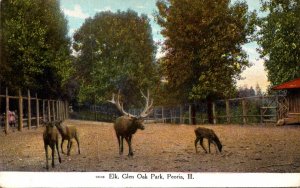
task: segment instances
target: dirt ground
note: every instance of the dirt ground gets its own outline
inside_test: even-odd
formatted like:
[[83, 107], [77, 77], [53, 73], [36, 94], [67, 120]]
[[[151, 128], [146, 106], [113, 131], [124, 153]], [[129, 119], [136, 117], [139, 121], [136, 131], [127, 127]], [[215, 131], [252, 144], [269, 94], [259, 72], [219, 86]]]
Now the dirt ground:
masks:
[[[234, 125], [198, 125], [213, 129], [219, 137], [223, 145], [223, 149], [222, 153], [217, 153], [213, 144], [211, 149], [212, 153], [206, 154], [198, 144], [198, 148], [199, 153], [195, 153], [194, 142], [195, 137], [193, 129], [199, 126], [183, 125], [159, 124], [146, 124], [143, 131], [139, 130], [133, 137], [133, 149], [135, 155], [131, 158], [127, 157], [128, 150], [127, 143], [124, 148], [124, 155], [119, 156], [117, 141], [112, 124], [108, 123], [69, 120], [64, 123], [78, 126], [80, 136], [81, 154], [77, 154], [77, 144], [74, 142], [70, 156], [62, 154], [62, 163], [58, 163], [57, 157], [55, 161], [55, 168], [50, 167], [49, 171], [60, 171], [67, 172], [71, 171], [80, 172], [98, 172], [113, 171], [118, 172], [122, 171], [135, 172], [296, 172], [300, 173], [300, 126], [287, 126], [279, 127], [260, 125], [255, 126], [251, 125], [244, 126]], [[9, 134], [0, 133], [0, 171], [46, 171], [45, 166], [45, 154], [42, 136], [44, 127], [29, 130], [25, 129], [22, 132], [10, 130]], [[208, 146], [206, 140], [204, 145]], [[66, 148], [67, 143], [63, 144]]]

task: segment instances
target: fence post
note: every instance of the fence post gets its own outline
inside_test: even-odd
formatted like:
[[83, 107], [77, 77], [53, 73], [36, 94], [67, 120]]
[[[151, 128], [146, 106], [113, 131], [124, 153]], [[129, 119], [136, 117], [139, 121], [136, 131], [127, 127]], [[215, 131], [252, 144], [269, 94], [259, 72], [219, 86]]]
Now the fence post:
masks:
[[58, 99], [56, 102], [56, 110], [57, 108], [56, 112], [57, 116], [57, 120], [61, 120], [60, 115], [60, 110], [59, 106], [60, 102]]
[[57, 107], [58, 105], [58, 119], [60, 120], [64, 119], [62, 117], [62, 110], [61, 106], [61, 102], [59, 99], [58, 103]]
[[55, 114], [55, 100], [52, 100], [52, 107], [53, 121], [57, 120], [56, 119]]
[[170, 122], [173, 123], [172, 111], [173, 110], [169, 109], [170, 118]]
[[63, 105], [64, 105], [63, 101], [60, 101], [60, 111], [61, 115], [60, 113], [61, 120], [62, 120], [66, 119], [64, 117], [64, 112]]
[[65, 106], [66, 118], [69, 119], [69, 103], [67, 100], [65, 103]]
[[162, 118], [164, 124], [165, 122], [164, 111], [164, 107], [162, 105], [161, 111], [162, 109]]
[[157, 116], [156, 109], [156, 108], [153, 108], [153, 114], [154, 122], [157, 122], [157, 117], [156, 114]]
[[63, 107], [64, 107], [63, 104], [64, 106], [64, 102], [63, 101], [59, 101], [59, 105], [60, 107], [59, 108], [60, 112], [60, 116], [61, 120], [62, 120], [66, 119], [64, 117], [64, 112], [65, 114], [64, 109]]
[[247, 123], [247, 119], [246, 116], [247, 114], [246, 109], [247, 111], [246, 107], [246, 103], [245, 99], [242, 99], [242, 105], [243, 119], [243, 124], [246, 124]]
[[264, 103], [264, 98], [262, 95], [261, 97], [260, 104], [261, 102], [260, 107], [260, 117], [261, 125], [264, 121], [264, 115], [263, 110], [265, 109], [262, 108]]
[[48, 122], [51, 122], [51, 111], [50, 100], [47, 101], [48, 105], [47, 103], [48, 113]]
[[65, 119], [64, 114], [64, 101], [60, 101], [60, 114], [61, 112], [60, 116], [62, 121]]
[[38, 129], [39, 126], [39, 101], [37, 96], [37, 92], [35, 96], [36, 96], [36, 125]]
[[9, 118], [8, 120], [9, 116], [8, 118], [9, 106], [9, 99], [8, 92], [8, 88], [6, 88], [6, 92], [5, 97], [6, 101], [6, 105], [5, 120], [5, 133], [8, 134], [9, 124]]
[[46, 120], [45, 113], [45, 100], [42, 100], [42, 108], [43, 118], [43, 122], [47, 121]]
[[19, 131], [22, 131], [23, 127], [23, 99], [21, 91], [21, 89], [19, 89], [19, 114], [18, 125], [19, 123], [18, 127]]
[[28, 90], [28, 129], [31, 129], [31, 101], [30, 90]]
[[230, 110], [230, 106], [228, 98], [225, 102], [226, 104], [226, 110], [227, 122], [229, 125], [231, 121]]
[[184, 106], [180, 105], [180, 124], [181, 124], [185, 123], [183, 121], [183, 107]]
[[60, 101], [60, 116], [61, 120], [64, 120], [64, 114], [63, 105], [63, 101]]
[[192, 118], [191, 115], [192, 107], [189, 103], [189, 124], [192, 124]]
[[276, 95], [276, 122], [278, 122], [279, 118], [279, 112], [278, 114], [279, 108], [279, 97], [280, 96]]
[[62, 113], [63, 112], [62, 109], [62, 102], [60, 99], [58, 102], [58, 109], [59, 113], [58, 114], [59, 120], [63, 120]]
[[67, 101], [62, 101], [62, 111], [63, 119], [68, 119], [68, 114], [66, 113], [68, 113], [67, 109], [68, 111], [68, 105]]
[[216, 124], [216, 115], [215, 106], [215, 102], [212, 102], [212, 110], [213, 120], [213, 124]]

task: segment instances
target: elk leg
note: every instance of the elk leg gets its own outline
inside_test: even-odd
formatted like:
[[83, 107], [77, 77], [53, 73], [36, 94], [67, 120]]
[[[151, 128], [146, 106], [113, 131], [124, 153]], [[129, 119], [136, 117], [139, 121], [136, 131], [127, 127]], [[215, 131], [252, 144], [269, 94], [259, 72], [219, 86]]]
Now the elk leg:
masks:
[[214, 144], [216, 152], [217, 154], [218, 152], [218, 146], [215, 141], [212, 141], [212, 144]]
[[210, 138], [208, 141], [209, 153], [211, 153], [210, 148], [211, 142]]
[[124, 137], [123, 136], [119, 137], [121, 138], [120, 141], [120, 151], [119, 152], [121, 156], [123, 153], [123, 143]]
[[53, 144], [51, 145], [52, 153], [52, 166], [54, 169], [55, 165], [54, 161], [55, 149], [55, 145]]
[[116, 134], [118, 140], [119, 154], [120, 156], [121, 154], [121, 146], [120, 143], [121, 145], [120, 140], [120, 136]]
[[203, 138], [200, 138], [200, 144], [201, 146], [205, 151], [207, 154], [207, 151], [203, 145]]
[[65, 153], [63, 150], [63, 144], [65, 139], [63, 137], [62, 139], [61, 146], [61, 150], [64, 155]]
[[134, 155], [132, 149], [132, 144], [131, 139], [132, 141], [132, 135], [129, 136], [129, 141], [130, 145], [131, 153], [130, 153], [132, 157]]
[[46, 169], [48, 170], [49, 169], [48, 162], [48, 145], [46, 144], [44, 144], [45, 151], [46, 159]]
[[129, 151], [128, 156], [133, 156], [133, 153], [131, 144], [131, 140], [132, 136], [128, 136], [130, 137], [125, 137], [126, 140], [129, 148]]
[[69, 139], [68, 141], [67, 148], [67, 153], [68, 157], [70, 154], [70, 147], [71, 143]]
[[[59, 159], [59, 163], [61, 163], [61, 157], [59, 151], [58, 141], [57, 143], [56, 141], [56, 147]], [[57, 140], [58, 140], [58, 139], [57, 138]]]
[[196, 144], [194, 144], [195, 146], [196, 153], [198, 153], [197, 146], [197, 144], [200, 139], [197, 137], [196, 138], [194, 143]]
[[76, 133], [75, 139], [77, 143], [78, 147], [78, 154], [80, 154], [80, 148], [79, 139]]
[[71, 140], [69, 140], [69, 144], [70, 142], [68, 152], [68, 154], [66, 155], [70, 156], [70, 152], [72, 147], [73, 141]]

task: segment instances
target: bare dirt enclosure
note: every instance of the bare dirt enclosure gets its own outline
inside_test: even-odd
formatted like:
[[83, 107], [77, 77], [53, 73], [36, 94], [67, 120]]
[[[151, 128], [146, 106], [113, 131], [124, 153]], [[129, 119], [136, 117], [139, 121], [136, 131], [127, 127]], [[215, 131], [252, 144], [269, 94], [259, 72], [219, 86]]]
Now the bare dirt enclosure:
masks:
[[[58, 163], [57, 156], [55, 162], [55, 168], [50, 167], [48, 171], [73, 171], [80, 172], [85, 171], [92, 172], [97, 171], [101, 172], [105, 171], [154, 172], [296, 172], [300, 173], [300, 126], [285, 126], [281, 127], [267, 126], [253, 126], [249, 125], [245, 126], [231, 125], [201, 125], [201, 126], [213, 129], [220, 139], [223, 145], [223, 149], [222, 153], [216, 153], [215, 145], [211, 145], [211, 153], [206, 155], [198, 143], [198, 149], [199, 153], [195, 153], [194, 142], [195, 138], [194, 129], [199, 126], [183, 125], [159, 124], [146, 124], [144, 131], [138, 131], [133, 137], [133, 149], [135, 155], [131, 158], [127, 157], [128, 151], [127, 143], [125, 144], [124, 151], [124, 155], [120, 156], [118, 150], [118, 146], [112, 123], [107, 123], [69, 120], [64, 123], [77, 125], [80, 136], [81, 154], [77, 154], [77, 144], [73, 143], [72, 151], [70, 156], [62, 154], [62, 163]], [[8, 135], [0, 132], [0, 171], [46, 171], [45, 166], [45, 154], [42, 137], [44, 126], [37, 129], [10, 132]], [[67, 147], [66, 141], [63, 148]], [[207, 148], [206, 139], [204, 143]]]

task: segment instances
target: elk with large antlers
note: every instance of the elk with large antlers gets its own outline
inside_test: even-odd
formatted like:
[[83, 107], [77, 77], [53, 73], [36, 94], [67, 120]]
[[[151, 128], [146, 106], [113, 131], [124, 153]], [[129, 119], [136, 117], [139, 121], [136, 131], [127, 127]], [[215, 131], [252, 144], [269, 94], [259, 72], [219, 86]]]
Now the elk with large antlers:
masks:
[[131, 142], [133, 134], [135, 134], [138, 128], [139, 129], [144, 130], [145, 128], [143, 124], [143, 119], [147, 117], [152, 111], [153, 100], [151, 99], [150, 98], [149, 90], [148, 89], [147, 96], [141, 91], [143, 97], [145, 98], [146, 102], [144, 109], [139, 116], [135, 116], [129, 113], [124, 110], [123, 105], [120, 101], [120, 92], [118, 93], [116, 101], [115, 99], [115, 95], [113, 94], [112, 100], [109, 100], [109, 102], [113, 103], [117, 108], [123, 115], [123, 116], [117, 118], [114, 124], [114, 127], [118, 141], [119, 147], [119, 154], [122, 155], [123, 153], [123, 139], [125, 138], [129, 148], [129, 151], [128, 156], [133, 156], [133, 154]]

